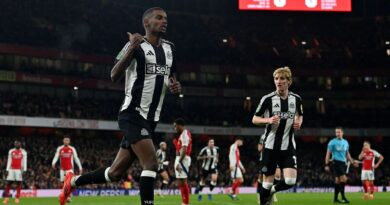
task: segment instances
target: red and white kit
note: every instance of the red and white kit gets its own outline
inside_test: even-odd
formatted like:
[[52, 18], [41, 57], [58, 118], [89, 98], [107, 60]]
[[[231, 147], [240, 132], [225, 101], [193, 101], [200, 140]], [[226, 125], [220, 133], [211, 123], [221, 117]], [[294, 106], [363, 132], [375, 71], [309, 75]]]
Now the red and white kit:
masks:
[[8, 173], [7, 177], [7, 181], [22, 181], [22, 173], [26, 171], [27, 171], [27, 153], [24, 149], [20, 148], [21, 149], [12, 148], [14, 149], [9, 150], [8, 156], [7, 167], [6, 169]]
[[375, 179], [374, 172], [375, 158], [378, 158], [382, 155], [376, 151], [371, 149], [370, 151], [364, 151], [363, 153], [363, 157], [362, 159], [363, 163], [362, 167], [361, 180], [368, 180], [372, 181]]
[[62, 145], [57, 148], [54, 158], [52, 162], [52, 166], [56, 166], [55, 165], [59, 158], [60, 160], [60, 180], [62, 183], [67, 172], [74, 172], [74, 165], [73, 161], [75, 161], [80, 171], [81, 169], [82, 171], [82, 166], [77, 154], [77, 152], [75, 148], [69, 145], [68, 146]]
[[185, 167], [182, 167], [183, 171], [179, 172], [175, 169], [175, 172], [176, 178], [182, 178], [180, 179], [187, 178], [188, 176], [189, 168], [191, 164], [191, 160], [190, 156], [192, 149], [192, 140], [191, 133], [186, 129], [183, 130], [183, 131], [178, 138], [178, 139], [174, 141], [176, 149], [176, 153], [179, 153], [179, 155], [176, 156], [174, 167], [175, 167], [179, 164], [180, 154], [180, 150], [182, 149], [182, 146], [187, 146], [187, 153], [185, 157], [182, 161], [182, 165], [180, 165]]

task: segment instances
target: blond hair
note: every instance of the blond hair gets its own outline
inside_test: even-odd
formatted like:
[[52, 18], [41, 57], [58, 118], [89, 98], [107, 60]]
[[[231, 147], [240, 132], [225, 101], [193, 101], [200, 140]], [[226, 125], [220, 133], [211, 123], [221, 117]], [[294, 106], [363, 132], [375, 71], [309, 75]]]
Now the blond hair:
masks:
[[289, 85], [293, 84], [292, 83], [292, 73], [289, 67], [285, 66], [286, 67], [281, 67], [276, 69], [273, 73], [273, 77], [276, 77], [278, 75], [280, 77], [284, 77], [289, 81]]

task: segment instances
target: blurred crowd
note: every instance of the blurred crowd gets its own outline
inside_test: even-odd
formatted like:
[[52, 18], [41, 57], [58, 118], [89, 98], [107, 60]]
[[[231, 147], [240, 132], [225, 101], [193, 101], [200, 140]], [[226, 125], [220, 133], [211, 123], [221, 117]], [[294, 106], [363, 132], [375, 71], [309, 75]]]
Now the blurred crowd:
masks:
[[[59, 166], [57, 162], [56, 169], [52, 169], [51, 164], [56, 148], [62, 144], [62, 138], [58, 136], [46, 135], [36, 135], [19, 138], [28, 154], [28, 170], [24, 175], [24, 188], [46, 188], [51, 189], [60, 187], [59, 179]], [[84, 172], [88, 172], [104, 166], [109, 166], [112, 162], [119, 147], [120, 137], [111, 133], [101, 133], [87, 134], [85, 132], [71, 137], [71, 145], [75, 147], [81, 160]], [[324, 158], [326, 150], [326, 143], [320, 143], [315, 140], [308, 142], [303, 141], [298, 138], [297, 140], [298, 176], [297, 185], [301, 187], [317, 187], [332, 186], [333, 182], [333, 178], [331, 174], [324, 171]], [[258, 172], [258, 164], [259, 154], [257, 150], [258, 137], [244, 137], [244, 145], [240, 147], [242, 161], [246, 169], [244, 186], [255, 186]], [[215, 136], [216, 146], [220, 147], [219, 163], [218, 167], [219, 173], [218, 186], [227, 187], [231, 182], [227, 155], [229, 147], [234, 141], [234, 136]], [[211, 136], [203, 135], [193, 135], [193, 151], [191, 155], [193, 162], [190, 169], [190, 177], [189, 179], [191, 186], [196, 186], [199, 179], [199, 174], [201, 162], [195, 159], [200, 150], [207, 144], [207, 139]], [[142, 170], [137, 160], [131, 167], [120, 182], [111, 184], [95, 185], [86, 186], [86, 188], [123, 188], [125, 180], [131, 182], [131, 188], [137, 188], [140, 174]], [[5, 169], [8, 151], [12, 146], [15, 136], [1, 136], [0, 149], [0, 164], [1, 168], [0, 173], [3, 179], [6, 177]], [[376, 171], [376, 185], [385, 185], [389, 183], [390, 168], [385, 158], [384, 162]], [[172, 182], [176, 179], [174, 177], [173, 162], [175, 154], [173, 146], [171, 142], [173, 136], [162, 134], [158, 134], [160, 139], [164, 139], [168, 145], [168, 149], [167, 154], [170, 161], [169, 171]], [[351, 167], [349, 175], [348, 185], [360, 185], [360, 168]], [[356, 159], [361, 150], [362, 140], [356, 138], [351, 142], [351, 156]], [[374, 150], [376, 148], [386, 157], [390, 155], [389, 151], [382, 148], [390, 145], [390, 141], [385, 139], [381, 147], [373, 145]], [[170, 183], [170, 188], [176, 188], [175, 183]], [[0, 186], [4, 186], [4, 180], [2, 180]]]

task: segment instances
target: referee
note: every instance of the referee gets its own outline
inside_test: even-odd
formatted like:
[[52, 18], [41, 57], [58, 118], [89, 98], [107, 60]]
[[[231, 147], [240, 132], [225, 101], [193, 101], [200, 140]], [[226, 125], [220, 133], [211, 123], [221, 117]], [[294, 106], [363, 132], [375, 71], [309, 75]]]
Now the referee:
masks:
[[[331, 140], [328, 144], [325, 160], [325, 171], [330, 172], [330, 156], [332, 156], [332, 170], [335, 177], [335, 186], [334, 199], [334, 203], [342, 203], [346, 204], [350, 203], [345, 196], [345, 185], [347, 181], [347, 160], [353, 164], [354, 164], [354, 161], [351, 157], [349, 150], [349, 144], [347, 140], [343, 139], [344, 132], [342, 127], [339, 126], [335, 128], [335, 133], [336, 137]], [[342, 200], [338, 200], [339, 193], [341, 194]]]

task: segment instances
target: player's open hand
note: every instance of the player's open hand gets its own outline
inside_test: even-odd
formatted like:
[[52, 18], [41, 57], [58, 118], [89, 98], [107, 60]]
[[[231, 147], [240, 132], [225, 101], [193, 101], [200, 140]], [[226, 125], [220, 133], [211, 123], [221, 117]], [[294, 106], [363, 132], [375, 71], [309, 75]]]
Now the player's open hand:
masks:
[[326, 172], [330, 172], [330, 168], [327, 164], [324, 169], [325, 169]]
[[139, 46], [142, 42], [144, 37], [138, 33], [135, 33], [133, 34], [129, 32], [127, 32], [128, 37], [130, 42], [130, 46], [133, 48], [138, 48]]
[[176, 78], [172, 76], [172, 77], [169, 78], [169, 82], [168, 86], [170, 90], [173, 94], [177, 94], [181, 92], [181, 86], [180, 82], [176, 80]]

